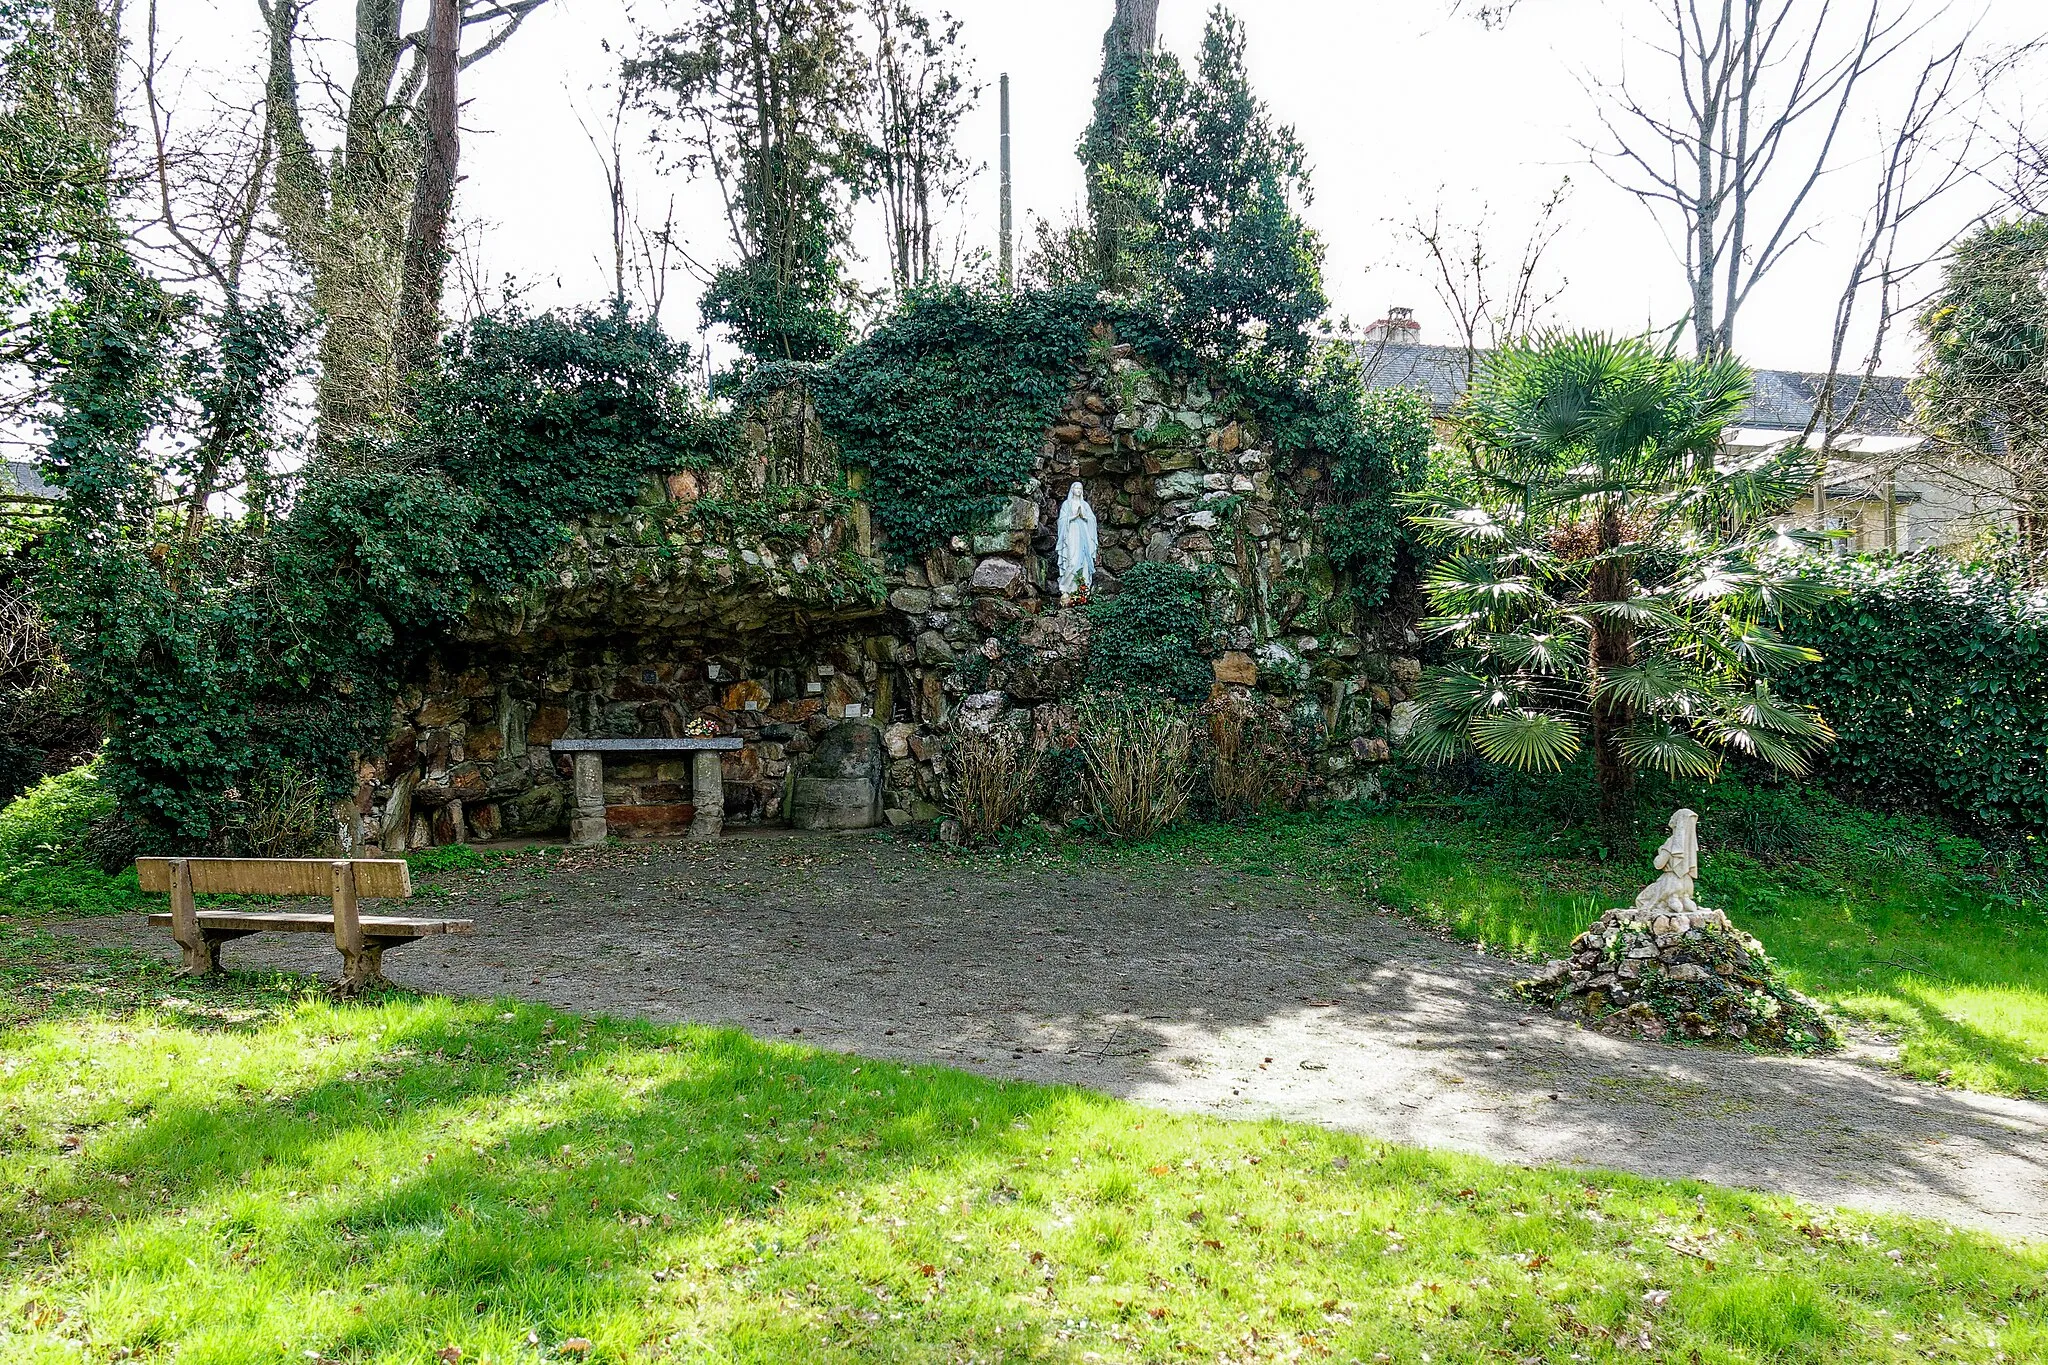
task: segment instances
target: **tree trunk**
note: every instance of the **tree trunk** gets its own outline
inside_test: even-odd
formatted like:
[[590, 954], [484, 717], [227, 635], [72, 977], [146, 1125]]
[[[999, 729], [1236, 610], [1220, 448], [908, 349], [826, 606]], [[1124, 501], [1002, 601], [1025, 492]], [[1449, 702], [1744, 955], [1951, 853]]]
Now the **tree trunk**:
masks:
[[1113, 286], [1128, 282], [1129, 264], [1126, 258], [1143, 210], [1131, 186], [1124, 182], [1137, 80], [1156, 47], [1158, 0], [1117, 0], [1115, 17], [1105, 35], [1103, 63], [1098, 83], [1094, 122], [1084, 143], [1090, 207], [1095, 232], [1096, 270], [1102, 282]]
[[[1619, 835], [1632, 813], [1634, 772], [1619, 745], [1632, 720], [1632, 710], [1625, 701], [1597, 696], [1601, 679], [1606, 669], [1633, 663], [1633, 633], [1625, 624], [1598, 619], [1592, 628], [1590, 650], [1593, 744], [1602, 820], [1611, 835]], [[1628, 599], [1629, 577], [1623, 564], [1612, 560], [1603, 562], [1592, 574], [1587, 597], [1596, 602], [1620, 602]], [[1606, 555], [1623, 542], [1623, 527], [1619, 505], [1611, 501], [1601, 512], [1598, 540], [1601, 553]]]
[[440, 333], [443, 271], [447, 254], [446, 242], [459, 154], [457, 79], [460, 15], [459, 0], [432, 0], [426, 44], [426, 79], [419, 113], [424, 132], [421, 162], [406, 230], [401, 289], [394, 332], [395, 370], [402, 381], [432, 367]]

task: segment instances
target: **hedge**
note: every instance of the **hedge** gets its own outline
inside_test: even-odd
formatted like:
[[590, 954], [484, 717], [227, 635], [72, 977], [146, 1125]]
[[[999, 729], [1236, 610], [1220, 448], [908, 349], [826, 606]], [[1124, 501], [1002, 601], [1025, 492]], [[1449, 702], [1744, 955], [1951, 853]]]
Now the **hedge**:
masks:
[[2048, 595], [1992, 570], [1929, 560], [1843, 560], [1823, 570], [1842, 591], [1811, 614], [1788, 624], [1787, 635], [1820, 651], [1822, 662], [1792, 671], [1781, 682], [1786, 695], [1817, 705], [1838, 732], [1838, 741], [1821, 755], [1818, 776], [1886, 805], [1917, 808], [1989, 826], [2032, 832], [2048, 829]]

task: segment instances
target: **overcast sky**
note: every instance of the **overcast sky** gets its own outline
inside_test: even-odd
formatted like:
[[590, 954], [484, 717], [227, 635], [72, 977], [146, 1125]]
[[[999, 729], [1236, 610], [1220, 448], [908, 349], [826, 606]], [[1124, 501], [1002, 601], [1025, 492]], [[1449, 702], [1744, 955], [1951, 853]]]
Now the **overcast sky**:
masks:
[[[1316, 198], [1307, 215], [1328, 244], [1327, 283], [1337, 313], [1363, 325], [1394, 304], [1414, 307], [1429, 341], [1452, 339], [1404, 225], [1442, 202], [1447, 220], [1473, 221], [1489, 206], [1497, 250], [1515, 255], [1541, 201], [1567, 176], [1574, 183], [1551, 271], [1564, 285], [1558, 320], [1628, 332], [1672, 324], [1685, 310], [1681, 269], [1663, 232], [1642, 206], [1606, 182], [1583, 147], [1603, 136], [1586, 82], [1664, 73], [1628, 35], [1654, 20], [1654, 0], [1529, 0], [1497, 31], [1444, 13], [1444, 0], [1239, 0], [1254, 83], [1280, 119], [1295, 125], [1312, 161]], [[683, 1], [553, 0], [500, 52], [467, 73], [459, 214], [477, 224], [483, 268], [525, 282], [536, 305], [591, 301], [609, 292], [609, 218], [598, 161], [576, 119], [606, 109], [619, 54], [635, 46], [636, 20], [654, 27], [690, 9]], [[1030, 213], [1058, 217], [1082, 199], [1082, 177], [1073, 150], [1087, 120], [1110, 0], [949, 0], [989, 92], [964, 132], [971, 149], [988, 162], [962, 226], [969, 244], [994, 248], [997, 218], [995, 76], [1012, 75], [1016, 199], [1020, 229]], [[1812, 235], [1751, 303], [1739, 347], [1753, 364], [1797, 369], [1823, 365], [1847, 249], [1865, 209], [1880, 126], [1918, 60], [1875, 85], [1840, 172], [1818, 189], [1807, 218]], [[257, 78], [254, 0], [163, 0], [163, 24], [195, 91], [226, 91]], [[637, 154], [628, 176], [642, 212], [659, 222], [671, 198], [694, 253], [715, 260], [727, 253], [711, 187], [663, 172], [651, 155]], [[1987, 40], [2012, 41], [2045, 24], [2041, 0], [1980, 0]], [[1197, 0], [1162, 0], [1161, 42], [1184, 56], [1196, 46], [1207, 5]], [[313, 0], [312, 25], [332, 37], [322, 61], [347, 69], [348, 0]], [[697, 283], [678, 275], [663, 317], [674, 332], [694, 334]], [[1989, 203], [1989, 189], [1971, 186], [1947, 206], [1937, 236], [1949, 235]], [[1944, 33], [1978, 12], [1924, 1]], [[1890, 368], [1910, 363], [1909, 351], [1893, 347]], [[884, 273], [871, 252], [862, 273]]]

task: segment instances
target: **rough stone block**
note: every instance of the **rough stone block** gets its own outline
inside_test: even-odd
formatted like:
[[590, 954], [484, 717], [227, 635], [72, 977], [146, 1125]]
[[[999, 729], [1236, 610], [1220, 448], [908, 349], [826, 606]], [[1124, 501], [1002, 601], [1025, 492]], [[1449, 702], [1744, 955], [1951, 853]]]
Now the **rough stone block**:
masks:
[[1258, 679], [1258, 670], [1256, 661], [1250, 654], [1232, 649], [1216, 659], [1212, 666], [1215, 679], [1219, 683], [1242, 686], [1255, 686]]
[[1018, 587], [1023, 576], [1023, 566], [1016, 561], [1008, 558], [991, 557], [983, 560], [977, 567], [970, 581], [970, 587], [977, 591], [1009, 592]]

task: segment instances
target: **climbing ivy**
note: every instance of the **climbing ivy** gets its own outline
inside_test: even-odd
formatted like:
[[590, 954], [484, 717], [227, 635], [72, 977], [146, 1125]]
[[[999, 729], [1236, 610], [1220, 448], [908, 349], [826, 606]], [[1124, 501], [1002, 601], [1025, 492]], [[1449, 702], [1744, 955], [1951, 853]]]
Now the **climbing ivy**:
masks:
[[1124, 571], [1116, 594], [1092, 600], [1087, 609], [1091, 622], [1087, 674], [1090, 686], [1166, 694], [1184, 702], [1198, 702], [1208, 697], [1214, 673], [1209, 660], [1214, 623], [1205, 600], [1203, 575], [1184, 565], [1139, 561]]
[[519, 580], [543, 570], [577, 519], [634, 504], [657, 474], [704, 467], [733, 437], [731, 425], [702, 410], [684, 388], [690, 352], [650, 320], [616, 307], [534, 315], [516, 309], [480, 317], [447, 341], [442, 369], [421, 389], [413, 420], [392, 451], [406, 467], [435, 472], [477, 499], [462, 568], [479, 581]]
[[978, 527], [1028, 476], [1045, 434], [1066, 395], [1068, 380], [1104, 310], [1086, 288], [1012, 293], [950, 285], [913, 292], [895, 315], [814, 375], [817, 410], [849, 466], [867, 472], [869, 505], [892, 553], [908, 557]]
[[168, 522], [152, 513], [162, 464], [149, 456], [152, 432], [177, 433], [176, 375], [193, 376], [193, 412], [216, 415], [232, 393], [240, 418], [203, 423], [256, 463], [271, 439], [266, 411], [290, 373], [265, 347], [237, 344], [214, 348], [219, 364], [170, 365], [177, 338], [151, 322], [156, 293], [115, 270], [51, 344], [62, 358], [51, 446], [64, 459], [62, 524], [52, 536], [43, 602], [107, 732], [106, 778], [145, 842], [190, 847], [218, 837], [232, 794], [264, 775], [295, 767], [339, 796], [353, 785], [352, 754], [380, 743], [396, 685], [418, 654], [446, 637], [463, 618], [476, 587], [532, 579], [559, 549], [565, 521], [633, 501], [655, 472], [703, 462], [725, 429], [683, 398], [687, 353], [649, 324], [615, 312], [487, 317], [450, 339], [440, 374], [422, 387], [414, 420], [387, 442], [305, 470], [275, 502], [238, 516]]

